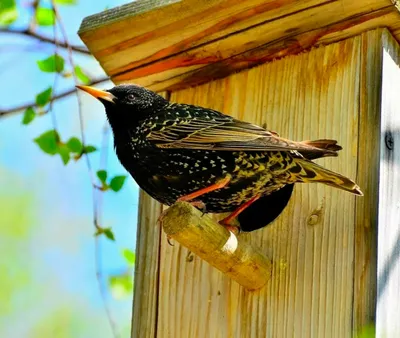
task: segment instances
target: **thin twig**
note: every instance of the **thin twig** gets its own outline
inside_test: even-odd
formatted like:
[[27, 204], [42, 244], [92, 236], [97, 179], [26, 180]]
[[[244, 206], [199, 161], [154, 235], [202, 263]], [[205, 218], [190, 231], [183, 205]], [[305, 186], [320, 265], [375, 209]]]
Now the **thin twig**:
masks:
[[[31, 19], [30, 21], [28, 30], [33, 32], [36, 26], [36, 12], [39, 5], [39, 0], [34, 0], [31, 6], [32, 8], [32, 14]], [[54, 38], [55, 40], [55, 35]]]
[[[102, 133], [102, 137], [100, 153], [100, 160], [99, 169], [106, 170], [107, 166], [108, 158], [108, 150], [109, 136], [110, 126], [108, 122], [109, 121], [106, 121], [103, 127]], [[102, 210], [103, 198], [103, 194], [99, 193], [98, 204], [98, 210]], [[99, 212], [98, 220], [99, 224], [102, 224], [101, 214]], [[96, 188], [100, 191], [101, 189]]]
[[[17, 52], [23, 52], [21, 51], [28, 52], [43, 52], [44, 50], [44, 46], [39, 43], [35, 44], [27, 45], [15, 43], [6, 43], [8, 44], [3, 43], [0, 48], [0, 53], [7, 53], [9, 54]], [[52, 48], [51, 44], [47, 47]]]
[[[42, 34], [36, 32], [28, 28], [29, 29], [18, 29], [7, 27], [4, 27], [0, 28], [0, 33], [20, 35], [29, 37], [37, 40], [44, 43], [56, 44], [56, 43], [62, 48], [68, 49], [68, 44], [65, 40], [63, 41], [56, 41], [52, 38]], [[71, 45], [73, 46], [70, 46], [73, 51], [87, 55], [91, 55], [91, 54], [85, 47], [81, 46], [77, 46]]]
[[[57, 130], [57, 121], [55, 113], [53, 109], [53, 106], [54, 100], [51, 100], [49, 106], [49, 110], [51, 117], [54, 130]], [[52, 96], [54, 96], [55, 90], [56, 90], [59, 73], [56, 68], [55, 76], [54, 74], [54, 79], [52, 89]], [[53, 26], [53, 32], [54, 40], [57, 41], [57, 27], [56, 22]], [[55, 43], [54, 54], [58, 56], [58, 46], [57, 42]], [[38, 4], [38, 1], [35, 2], [36, 6], [35, 11]], [[56, 66], [57, 68], [57, 64], [55, 61]]]
[[[36, 102], [33, 101], [16, 107], [13, 107], [9, 109], [0, 109], [0, 118], [17, 113], [23, 112], [26, 109], [30, 107], [37, 107]], [[53, 96], [51, 100], [54, 101], [58, 100], [76, 93], [78, 91], [77, 90], [74, 86], [73, 88], [66, 90], [59, 94]], [[93, 85], [102, 83], [107, 81], [110, 79], [107, 77], [97, 79], [93, 80], [89, 83], [89, 85]]]
[[[75, 66], [73, 58], [73, 52], [69, 44], [68, 40], [68, 36], [66, 31], [54, 0], [51, 0], [51, 2], [57, 21], [59, 24], [61, 33], [63, 36], [65, 43], [67, 44], [68, 58], [69, 63], [72, 69], [72, 76], [76, 87], [79, 83], [77, 76], [75, 72]], [[86, 145], [86, 139], [84, 130], [85, 128], [83, 116], [82, 111], [82, 104], [81, 99], [79, 95], [77, 95], [78, 109], [78, 113], [80, 125], [81, 141], [83, 145]], [[95, 183], [95, 178], [94, 178], [89, 156], [85, 154], [86, 161], [92, 185], [96, 184]]]
[[[114, 337], [118, 337], [117, 328], [112, 316], [111, 311], [108, 305], [106, 296], [107, 292], [103, 282], [102, 261], [100, 242], [100, 239], [97, 235], [95, 238], [95, 256], [96, 276], [103, 304], [113, 333]], [[99, 168], [106, 170], [107, 166], [108, 152], [109, 130], [109, 126], [107, 122], [103, 128], [101, 147], [100, 154], [100, 163]], [[100, 191], [96, 191], [93, 193], [97, 194], [97, 211], [95, 219], [96, 228], [98, 224], [102, 224], [102, 213], [103, 193]]]
[[[101, 251], [99, 245], [99, 240], [97, 236], [95, 238], [95, 257], [96, 275], [99, 286], [99, 290], [111, 329], [114, 337], [117, 338], [118, 336], [117, 328], [106, 299], [106, 292], [101, 279]], [[100, 226], [99, 222], [101, 215], [98, 206], [98, 193], [103, 194], [95, 188], [96, 183], [90, 160], [89, 155], [85, 153], [86, 162], [89, 175], [91, 180], [93, 193], [93, 206], [94, 226], [97, 230]], [[73, 57], [73, 51], [68, 42], [68, 36], [54, 0], [51, 0], [51, 3], [64, 40], [67, 45], [69, 63], [72, 69], [72, 74], [75, 84], [78, 85], [79, 83], [77, 76], [75, 72], [75, 67]], [[80, 120], [81, 141], [84, 147], [86, 143], [85, 138], [85, 129], [82, 111], [82, 103], [79, 95], [77, 94], [79, 122]]]

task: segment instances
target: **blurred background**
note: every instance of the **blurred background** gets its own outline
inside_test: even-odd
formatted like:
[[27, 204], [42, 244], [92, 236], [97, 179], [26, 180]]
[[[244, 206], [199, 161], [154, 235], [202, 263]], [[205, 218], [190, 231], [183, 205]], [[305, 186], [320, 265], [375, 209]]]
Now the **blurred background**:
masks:
[[[99, 82], [98, 88], [107, 88], [112, 86], [97, 63], [86, 51], [77, 34], [80, 23], [84, 17], [128, 2], [121, 0], [77, 0], [31, 1], [0, 0], [0, 252], [0, 337], [128, 337], [130, 329], [134, 256], [138, 205], [138, 188], [116, 159], [110, 134], [102, 105], [88, 95], [80, 94], [81, 106], [80, 111], [76, 94], [58, 97], [74, 89], [75, 82], [87, 84]], [[84, 143], [81, 134], [80, 112], [83, 119]], [[73, 45], [75, 50], [69, 52], [62, 44]], [[92, 167], [88, 169], [86, 155]], [[97, 230], [93, 224], [97, 218]]]

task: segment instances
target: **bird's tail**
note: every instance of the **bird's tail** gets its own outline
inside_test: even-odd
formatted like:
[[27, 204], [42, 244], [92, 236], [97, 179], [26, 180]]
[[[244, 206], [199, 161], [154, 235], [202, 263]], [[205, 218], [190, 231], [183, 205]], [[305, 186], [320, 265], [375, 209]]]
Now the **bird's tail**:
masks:
[[321, 140], [316, 140], [308, 141], [310, 140], [299, 142], [317, 149], [316, 151], [299, 151], [304, 157], [310, 160], [331, 156], [335, 157], [338, 156], [338, 151], [342, 150], [342, 146], [338, 145], [336, 140], [326, 139], [319, 139]]
[[342, 175], [329, 170], [322, 167], [313, 162], [309, 161], [305, 159], [295, 159], [296, 166], [294, 167], [295, 169], [298, 182], [302, 182], [306, 183], [317, 182], [321, 183], [340, 189], [347, 191], [356, 195], [364, 196], [359, 186], [353, 181], [346, 177]]

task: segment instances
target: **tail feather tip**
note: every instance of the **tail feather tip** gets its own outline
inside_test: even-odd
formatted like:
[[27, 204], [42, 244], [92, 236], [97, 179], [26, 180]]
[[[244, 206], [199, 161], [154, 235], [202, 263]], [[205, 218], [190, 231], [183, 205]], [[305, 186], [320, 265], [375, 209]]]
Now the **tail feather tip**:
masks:
[[353, 190], [354, 194], [360, 196], [364, 196], [364, 195], [361, 189], [358, 185], [355, 185], [354, 189]]

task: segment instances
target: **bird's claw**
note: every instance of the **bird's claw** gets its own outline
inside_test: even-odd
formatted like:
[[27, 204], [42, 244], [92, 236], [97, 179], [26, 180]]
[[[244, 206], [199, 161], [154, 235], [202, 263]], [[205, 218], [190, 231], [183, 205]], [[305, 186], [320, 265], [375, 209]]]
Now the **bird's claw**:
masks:
[[227, 220], [223, 219], [219, 221], [219, 224], [226, 228], [229, 231], [236, 235], [236, 236], [240, 234], [241, 231], [240, 226], [233, 225], [225, 221]]
[[167, 236], [167, 241], [170, 246], [174, 246], [173, 242], [172, 244], [171, 242], [172, 238], [168, 235]]
[[[199, 200], [195, 200], [193, 201], [188, 201], [186, 202], [192, 205], [192, 206], [196, 208], [202, 212], [202, 217], [207, 212], [205, 203]], [[176, 200], [179, 201], [180, 201], [180, 199]]]

